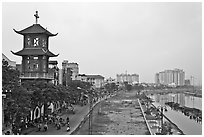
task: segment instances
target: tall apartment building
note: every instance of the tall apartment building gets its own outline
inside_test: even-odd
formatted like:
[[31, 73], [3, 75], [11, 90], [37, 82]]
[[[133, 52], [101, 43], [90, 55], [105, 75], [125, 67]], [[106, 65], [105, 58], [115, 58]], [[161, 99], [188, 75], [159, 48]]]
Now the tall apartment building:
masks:
[[185, 84], [185, 72], [183, 70], [179, 69], [176, 69], [172, 70], [165, 70], [161, 72], [155, 74], [155, 83], [158, 84], [170, 85], [181, 86]]
[[127, 83], [131, 84], [139, 83], [139, 75], [137, 74], [117, 74], [116, 77], [118, 83], [129, 82]]

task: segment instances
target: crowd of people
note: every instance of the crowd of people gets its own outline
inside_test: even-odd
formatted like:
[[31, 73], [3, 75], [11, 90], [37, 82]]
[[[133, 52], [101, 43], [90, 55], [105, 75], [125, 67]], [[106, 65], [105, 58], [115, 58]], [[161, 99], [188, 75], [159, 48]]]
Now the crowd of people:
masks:
[[55, 126], [57, 130], [58, 130], [62, 129], [60, 128], [67, 125], [67, 129], [68, 127], [70, 130], [69, 121], [69, 117], [66, 118], [66, 120], [59, 116], [53, 115], [49, 115], [49, 116], [44, 119], [44, 120], [39, 122], [37, 125], [38, 130], [37, 130], [38, 132], [43, 131], [45, 131], [45, 133], [48, 129], [48, 124], [53, 125], [54, 125], [54, 128]]
[[23, 120], [19, 123], [12, 123], [10, 127], [12, 127], [8, 130], [6, 130], [4, 134], [7, 135], [20, 135], [22, 134], [22, 130], [25, 130], [31, 127], [32, 128], [37, 128], [36, 132], [41, 132], [41, 131], [45, 132], [47, 131], [49, 126], [53, 126], [58, 130], [60, 130], [62, 126], [67, 126], [67, 131], [70, 131], [69, 117], [68, 117], [65, 119], [64, 119], [58, 115], [56, 114], [54, 114], [50, 115], [44, 116], [34, 120], [34, 121], [29, 120], [29, 121], [21, 119]]
[[[11, 125], [11, 129], [4, 132], [5, 135], [10, 135], [15, 134], [13, 135], [18, 135], [22, 134], [22, 131], [29, 128], [37, 128], [37, 130], [35, 131], [39, 132], [43, 131], [46, 132], [48, 130], [49, 126], [53, 126], [58, 130], [62, 129], [60, 128], [66, 126], [67, 126], [67, 131], [70, 131], [69, 118], [63, 119], [63, 118], [59, 116], [59, 112], [60, 113], [64, 110], [66, 110], [66, 112], [70, 112], [71, 111], [74, 115], [74, 108], [70, 103], [69, 106], [65, 107], [63, 107], [54, 113], [50, 115], [40, 117], [40, 118], [33, 120], [26, 120], [25, 118], [19, 123], [13, 123], [9, 125]], [[89, 103], [88, 98], [85, 97], [79, 101], [78, 104], [80, 104], [82, 106], [87, 105], [85, 104]], [[97, 100], [102, 98], [102, 96], [98, 98], [91, 98], [93, 99], [92, 102], [93, 103], [97, 102]]]

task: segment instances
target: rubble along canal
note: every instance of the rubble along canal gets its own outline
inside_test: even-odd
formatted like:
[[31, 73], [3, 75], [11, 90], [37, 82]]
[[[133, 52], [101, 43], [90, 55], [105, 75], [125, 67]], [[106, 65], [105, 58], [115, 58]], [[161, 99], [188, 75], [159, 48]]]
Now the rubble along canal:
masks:
[[[144, 119], [136, 97], [135, 98], [136, 91], [132, 91], [128, 92], [121, 91], [114, 96], [106, 100], [102, 101], [94, 107], [92, 115], [92, 123], [91, 130], [93, 135], [148, 135], [150, 134], [147, 128], [147, 126]], [[89, 120], [87, 119], [86, 121], [76, 133], [75, 131], [75, 135], [88, 135], [89, 133]]]

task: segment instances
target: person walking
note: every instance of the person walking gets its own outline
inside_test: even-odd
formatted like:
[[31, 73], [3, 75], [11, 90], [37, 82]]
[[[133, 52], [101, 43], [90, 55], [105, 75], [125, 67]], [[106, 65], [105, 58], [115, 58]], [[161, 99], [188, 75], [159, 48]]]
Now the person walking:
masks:
[[59, 122], [57, 125], [57, 130], [61, 129], [61, 124]]
[[68, 133], [70, 131], [70, 127], [68, 123], [67, 125], [67, 129], [66, 129]]
[[69, 124], [69, 117], [66, 118], [66, 123]]
[[38, 131], [40, 131], [42, 126], [42, 124], [40, 122], [38, 125]]
[[47, 131], [48, 129], [47, 121], [44, 125], [44, 131]]

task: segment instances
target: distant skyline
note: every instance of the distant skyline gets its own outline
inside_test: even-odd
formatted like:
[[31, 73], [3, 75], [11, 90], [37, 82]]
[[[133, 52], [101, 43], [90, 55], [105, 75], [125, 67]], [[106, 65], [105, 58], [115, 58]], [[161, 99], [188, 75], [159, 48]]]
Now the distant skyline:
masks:
[[171, 3], [165, 2], [164, 3], [158, 2], [127, 2], [129, 3], [121, 2], [94, 3], [92, 2], [77, 3], [71, 2], [35, 2], [20, 2], [16, 3], [12, 2], [2, 2], [2, 52], [11, 60], [21, 64], [21, 57], [13, 55], [10, 51], [20, 51], [23, 47], [23, 37], [12, 30], [21, 30], [35, 24], [34, 14], [37, 9], [40, 18], [38, 22], [45, 28], [52, 33], [58, 33], [57, 36], [49, 38], [49, 49], [55, 54], [60, 53], [58, 57], [49, 58], [52, 60], [57, 60], [61, 69], [63, 60], [67, 60], [70, 62], [75, 62], [79, 64], [79, 72], [87, 74], [97, 74], [102, 75], [106, 78], [116, 78], [116, 74], [127, 73], [132, 74], [134, 73], [139, 74], [140, 82], [154, 82], [156, 73], [164, 70], [177, 68], [185, 70], [186, 79], [190, 79], [194, 75], [196, 84], [202, 84], [202, 2], [175, 2]]

